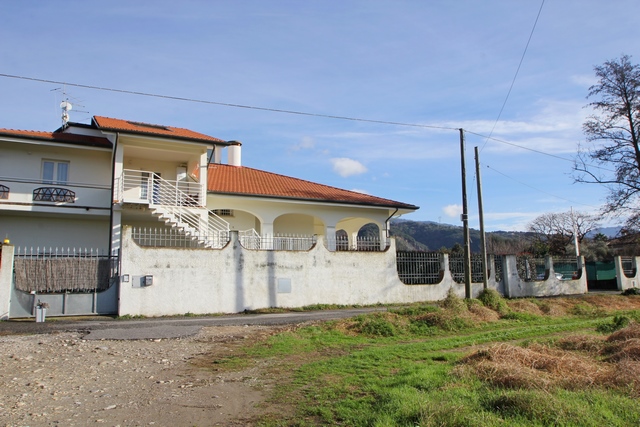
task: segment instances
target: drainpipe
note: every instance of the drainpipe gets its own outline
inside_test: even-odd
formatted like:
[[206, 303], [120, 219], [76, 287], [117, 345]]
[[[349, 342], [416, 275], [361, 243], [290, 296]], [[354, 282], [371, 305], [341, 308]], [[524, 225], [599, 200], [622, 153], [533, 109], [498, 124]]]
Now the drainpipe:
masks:
[[399, 208], [395, 208], [395, 211], [387, 218], [385, 222], [386, 232], [386, 237], [388, 238], [390, 237], [389, 222], [392, 217], [398, 212]]
[[112, 253], [112, 248], [113, 226], [113, 209], [115, 193], [115, 164], [117, 148], [118, 141], [119, 137], [119, 133], [116, 132], [116, 137], [114, 142], [114, 146], [112, 154], [112, 170], [111, 189], [110, 212], [110, 228], [108, 250], [108, 256], [111, 257]]

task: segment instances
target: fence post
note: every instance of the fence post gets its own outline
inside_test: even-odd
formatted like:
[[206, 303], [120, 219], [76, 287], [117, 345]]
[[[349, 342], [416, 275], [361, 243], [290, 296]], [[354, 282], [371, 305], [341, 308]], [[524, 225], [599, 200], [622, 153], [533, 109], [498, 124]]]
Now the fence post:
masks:
[[10, 301], [12, 288], [14, 264], [14, 258], [15, 246], [8, 244], [4, 244], [0, 246], [1, 255], [0, 260], [0, 320], [9, 320]]
[[517, 265], [517, 259], [515, 255], [506, 255], [502, 257], [502, 277], [504, 284], [504, 292], [506, 297], [515, 297], [521, 295], [516, 295], [516, 288], [520, 283], [520, 278], [518, 274]]

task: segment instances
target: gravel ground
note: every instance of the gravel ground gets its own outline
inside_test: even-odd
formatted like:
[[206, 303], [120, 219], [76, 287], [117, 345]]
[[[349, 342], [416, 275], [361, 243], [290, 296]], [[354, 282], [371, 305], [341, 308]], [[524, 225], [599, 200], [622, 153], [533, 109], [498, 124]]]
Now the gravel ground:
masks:
[[202, 366], [211, 366], [211, 361], [233, 352], [238, 345], [270, 335], [278, 328], [271, 326], [216, 326], [202, 328], [198, 334], [189, 337], [165, 339], [119, 340], [88, 340], [79, 332], [61, 332], [38, 335], [12, 335], [0, 337], [0, 378], [4, 379], [0, 395], [0, 426], [79, 426], [94, 425], [117, 426], [239, 426], [252, 425], [251, 419], [270, 409], [265, 400], [272, 386], [259, 367], [237, 372], [219, 372]]

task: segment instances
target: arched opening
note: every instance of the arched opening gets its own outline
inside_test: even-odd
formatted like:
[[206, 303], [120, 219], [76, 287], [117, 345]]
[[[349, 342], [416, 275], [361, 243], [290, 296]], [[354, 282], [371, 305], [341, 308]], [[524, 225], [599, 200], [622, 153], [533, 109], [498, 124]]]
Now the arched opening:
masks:
[[388, 243], [386, 237], [385, 231], [380, 225], [365, 218], [349, 218], [339, 222], [336, 228], [340, 228], [336, 233], [336, 250], [365, 251], [378, 251], [386, 249]]

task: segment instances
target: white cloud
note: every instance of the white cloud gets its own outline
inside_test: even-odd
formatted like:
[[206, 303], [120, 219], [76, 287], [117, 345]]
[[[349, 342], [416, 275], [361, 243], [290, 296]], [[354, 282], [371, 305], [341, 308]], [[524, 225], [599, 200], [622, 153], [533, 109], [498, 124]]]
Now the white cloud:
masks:
[[452, 205], [448, 205], [444, 207], [443, 208], [443, 212], [449, 217], [459, 217], [462, 213], [462, 205], [453, 204]]
[[370, 194], [367, 190], [354, 188], [354, 189], [349, 190], [351, 191], [359, 193], [368, 195]]
[[311, 149], [315, 147], [315, 143], [314, 139], [308, 136], [304, 136], [301, 141], [300, 143], [294, 145], [292, 148], [293, 151], [297, 151], [305, 149]]
[[359, 161], [348, 158], [332, 158], [331, 161], [333, 165], [333, 170], [341, 176], [346, 177], [354, 175], [358, 175], [367, 172], [367, 168], [361, 163]]
[[588, 74], [583, 74], [585, 75], [572, 75], [570, 78], [572, 82], [580, 86], [589, 87], [593, 85], [597, 84], [598, 80], [596, 76]]

